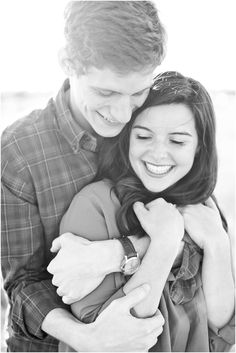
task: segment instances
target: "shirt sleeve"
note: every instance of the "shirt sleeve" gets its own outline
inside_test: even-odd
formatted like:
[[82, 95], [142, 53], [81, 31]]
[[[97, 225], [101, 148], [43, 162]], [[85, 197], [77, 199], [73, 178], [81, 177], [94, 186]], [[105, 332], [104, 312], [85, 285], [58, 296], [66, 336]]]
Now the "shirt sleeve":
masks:
[[217, 327], [213, 327], [209, 328], [209, 335], [210, 351], [215, 352], [219, 352], [230, 351], [230, 350], [235, 343], [235, 312], [229, 322], [223, 327], [219, 329]]
[[[40, 215], [35, 198], [35, 193], [29, 173], [12, 149], [10, 149], [11, 157], [4, 154], [5, 160], [2, 160], [2, 207], [1, 205], [2, 218], [1, 255], [2, 273], [4, 281], [4, 287], [8, 295], [9, 301], [11, 305], [10, 316], [11, 323], [14, 333], [23, 336], [36, 339], [43, 339], [47, 335], [41, 329], [42, 322], [46, 315], [54, 308], [68, 308], [61, 300], [57, 294], [55, 288], [51, 283], [50, 274], [46, 271], [47, 259], [45, 247], [45, 237], [43, 227], [40, 220]], [[13, 163], [8, 161], [13, 158]]]
[[[76, 195], [71, 204], [67, 212], [62, 219], [60, 230], [60, 233], [71, 232], [74, 234], [82, 236], [89, 240], [105, 240], [110, 238], [110, 236], [106, 221], [106, 212], [103, 207], [105, 202], [101, 206], [100, 204], [102, 200], [98, 200], [97, 198], [92, 196], [92, 189], [90, 194], [87, 198], [85, 193]], [[82, 299], [72, 304], [71, 309], [74, 315], [80, 320], [87, 323], [93, 322], [96, 318], [112, 301], [125, 295], [122, 288], [126, 281], [124, 275], [118, 272], [116, 273], [112, 273], [106, 276], [102, 283], [91, 293]], [[89, 188], [87, 188], [85, 192], [89, 192]], [[110, 208], [108, 212], [112, 212]], [[112, 202], [109, 206], [112, 207]]]

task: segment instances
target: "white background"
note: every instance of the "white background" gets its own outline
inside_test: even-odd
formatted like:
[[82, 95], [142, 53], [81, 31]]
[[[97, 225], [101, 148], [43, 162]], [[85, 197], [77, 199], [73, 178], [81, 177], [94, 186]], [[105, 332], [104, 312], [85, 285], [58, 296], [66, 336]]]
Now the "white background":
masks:
[[[236, 73], [235, 66], [236, 60], [235, 49], [235, 35], [236, 31], [235, 20], [236, 0], [155, 0], [161, 19], [167, 30], [168, 36], [168, 51], [164, 64], [160, 69], [170, 69], [178, 70], [185, 74], [198, 78], [209, 89], [236, 89], [235, 81]], [[34, 91], [45, 91], [57, 90], [63, 76], [57, 61], [57, 50], [63, 43], [63, 11], [67, 1], [63, 0], [6, 0], [1, 2], [1, 31], [2, 35], [1, 56], [1, 86], [3, 91], [27, 90]]]

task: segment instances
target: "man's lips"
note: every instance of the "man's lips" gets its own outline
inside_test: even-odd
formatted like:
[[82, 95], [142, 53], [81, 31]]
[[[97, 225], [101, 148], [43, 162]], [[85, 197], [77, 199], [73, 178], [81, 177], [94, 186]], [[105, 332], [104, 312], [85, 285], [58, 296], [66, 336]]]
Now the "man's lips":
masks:
[[113, 124], [113, 125], [116, 124], [116, 125], [121, 124], [115, 120], [103, 115], [97, 111], [96, 111], [99, 116], [100, 117], [107, 122]]

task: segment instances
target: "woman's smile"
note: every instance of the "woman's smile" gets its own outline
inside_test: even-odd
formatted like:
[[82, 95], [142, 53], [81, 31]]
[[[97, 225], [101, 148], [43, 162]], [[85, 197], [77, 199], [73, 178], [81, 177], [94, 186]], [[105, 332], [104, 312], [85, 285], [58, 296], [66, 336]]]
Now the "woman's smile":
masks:
[[159, 165], [148, 162], [144, 162], [144, 165], [146, 169], [148, 174], [152, 176], [159, 177], [163, 177], [165, 176], [173, 170], [174, 166], [175, 165], [169, 165], [159, 164]]

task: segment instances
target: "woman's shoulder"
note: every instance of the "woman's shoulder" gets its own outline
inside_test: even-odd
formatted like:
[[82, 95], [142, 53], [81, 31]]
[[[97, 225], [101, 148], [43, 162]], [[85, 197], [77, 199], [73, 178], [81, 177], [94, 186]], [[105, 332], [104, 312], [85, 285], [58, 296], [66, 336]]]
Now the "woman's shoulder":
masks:
[[96, 200], [100, 202], [108, 202], [112, 201], [112, 202], [117, 204], [118, 200], [113, 190], [113, 185], [114, 185], [112, 181], [108, 179], [102, 179], [104, 180], [97, 181], [89, 184], [84, 187], [76, 196], [86, 198], [93, 201], [93, 202]]
[[103, 179], [89, 184], [82, 188], [79, 194], [85, 196], [91, 195], [91, 193], [99, 194], [110, 193], [113, 186], [113, 184], [111, 180], [107, 179]]

